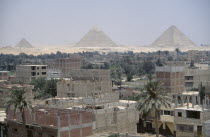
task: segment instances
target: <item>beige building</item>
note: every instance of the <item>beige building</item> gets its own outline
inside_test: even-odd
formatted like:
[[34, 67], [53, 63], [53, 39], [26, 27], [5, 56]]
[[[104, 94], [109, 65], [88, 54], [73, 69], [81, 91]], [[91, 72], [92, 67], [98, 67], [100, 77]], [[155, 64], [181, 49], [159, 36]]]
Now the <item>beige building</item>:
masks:
[[207, 61], [208, 57], [207, 55], [207, 51], [203, 51], [193, 50], [189, 50], [187, 53], [187, 60], [189, 61], [193, 61], [202, 63], [206, 61]]
[[9, 80], [9, 71], [0, 71], [0, 80]]
[[185, 72], [185, 86], [187, 90], [195, 89], [199, 89], [202, 82], [202, 86], [206, 87], [205, 88], [205, 92], [207, 96], [210, 96], [210, 70], [209, 68], [207, 69], [186, 69]]
[[48, 69], [47, 65], [18, 65], [20, 66], [16, 66], [16, 81], [24, 83], [30, 83], [30, 81], [35, 79], [39, 77], [47, 77], [47, 69]]
[[202, 130], [204, 121], [210, 120], [210, 102], [208, 98], [205, 98], [202, 102], [202, 104], [201, 105], [199, 94], [198, 92], [186, 92], [182, 94], [184, 95], [177, 95], [176, 97], [177, 103], [176, 101], [177, 106], [174, 110], [174, 121], [176, 132], [176, 136], [178, 137], [182, 137], [195, 136], [202, 137]]
[[72, 70], [69, 75], [70, 79], [65, 80], [61, 80], [63, 81], [57, 83], [57, 96], [60, 97], [86, 97], [92, 95], [92, 93], [107, 93], [111, 92], [112, 89], [110, 75], [110, 70], [101, 70], [97, 69], [93, 70], [89, 70], [85, 69], [86, 70], [80, 69], [76, 70]]
[[16, 84], [0, 83], [0, 106], [1, 108], [4, 104], [6, 100], [6, 99], [10, 93], [10, 90], [14, 87], [21, 88], [19, 89], [24, 89], [26, 98], [31, 101], [33, 98], [34, 97], [33, 94], [32, 90], [34, 87], [33, 85], [29, 85], [25, 84], [24, 85]]

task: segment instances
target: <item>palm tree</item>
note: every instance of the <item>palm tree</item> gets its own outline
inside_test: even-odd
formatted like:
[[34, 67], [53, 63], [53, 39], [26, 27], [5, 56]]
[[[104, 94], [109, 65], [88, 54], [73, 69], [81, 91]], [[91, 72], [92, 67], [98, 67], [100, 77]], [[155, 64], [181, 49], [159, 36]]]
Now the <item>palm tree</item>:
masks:
[[177, 56], [177, 60], [179, 60], [179, 53], [181, 52], [179, 48], [177, 48], [175, 49]]
[[163, 90], [162, 83], [161, 83], [158, 81], [150, 80], [144, 87], [144, 88], [143, 92], [140, 93], [138, 102], [136, 108], [143, 114], [148, 114], [152, 112], [155, 112], [155, 117], [156, 133], [156, 137], [159, 137], [158, 118], [159, 118], [158, 111], [161, 107], [162, 106], [166, 108], [170, 107], [171, 105], [171, 99], [168, 94], [168, 93]]
[[6, 112], [7, 114], [9, 109], [13, 109], [14, 110], [14, 114], [15, 114], [20, 111], [22, 120], [24, 128], [26, 123], [25, 116], [25, 111], [26, 109], [33, 110], [31, 103], [31, 102], [26, 100], [25, 91], [24, 89], [21, 89], [17, 87], [11, 87], [13, 88], [9, 91], [11, 92], [7, 98], [6, 99], [5, 108], [6, 106]]

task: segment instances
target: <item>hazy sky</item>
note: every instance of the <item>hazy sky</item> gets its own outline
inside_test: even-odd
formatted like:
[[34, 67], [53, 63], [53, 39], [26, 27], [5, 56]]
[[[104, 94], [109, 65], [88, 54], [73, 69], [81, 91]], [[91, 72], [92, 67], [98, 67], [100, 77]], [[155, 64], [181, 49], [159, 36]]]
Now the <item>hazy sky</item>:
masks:
[[105, 32], [115, 43], [125, 45], [146, 45], [150, 44], [164, 31], [171, 25], [175, 25], [193, 41], [197, 44], [210, 44], [210, 0], [133, 0], [0, 0], [0, 46], [13, 45], [17, 43], [20, 39], [25, 38], [32, 44], [45, 44], [49, 45], [51, 44], [55, 45], [60, 44], [62, 45], [70, 43], [75, 43], [81, 39], [87, 31], [94, 26], [97, 26]]

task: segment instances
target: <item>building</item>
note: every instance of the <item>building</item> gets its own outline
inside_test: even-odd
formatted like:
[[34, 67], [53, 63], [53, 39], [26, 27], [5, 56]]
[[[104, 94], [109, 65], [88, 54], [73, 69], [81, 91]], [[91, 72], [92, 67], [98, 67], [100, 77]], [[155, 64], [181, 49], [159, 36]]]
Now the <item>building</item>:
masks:
[[[205, 85], [208, 90], [208, 87], [208, 86], [210, 82], [210, 69], [186, 69], [185, 72], [185, 85], [186, 89], [190, 89], [189, 90], [193, 88], [197, 88], [198, 90], [198, 87], [199, 89], [201, 82], [204, 87]], [[206, 91], [210, 93], [210, 91]]]
[[63, 78], [64, 78], [68, 77], [71, 71], [71, 70], [76, 69], [80, 69], [82, 65], [82, 58], [80, 57], [72, 57], [70, 58], [61, 58], [52, 60], [48, 60], [47, 63], [49, 65], [49, 69], [53, 71], [56, 70], [56, 72], [59, 71], [61, 72], [60, 76]]
[[176, 98], [177, 98], [176, 105], [177, 106], [174, 110], [174, 122], [176, 129], [176, 137], [180, 137], [195, 136], [202, 137], [203, 123], [208, 120], [210, 120], [210, 102], [208, 98], [206, 98], [201, 102], [198, 92], [186, 92], [181, 96], [177, 95]]
[[181, 92], [185, 91], [185, 86], [184, 75], [185, 77], [184, 70], [184, 66], [181, 64], [177, 62], [177, 65], [176, 62], [171, 62], [167, 64], [169, 65], [158, 67], [156, 67], [156, 78], [157, 80], [162, 82], [163, 84], [164, 89], [169, 92], [173, 94], [178, 93], [183, 93]]
[[198, 63], [204, 63], [208, 61], [208, 52], [206, 51], [190, 50], [187, 52], [187, 60], [190, 61], [194, 61]]
[[[201, 101], [200, 97], [198, 92], [191, 91], [187, 91], [180, 94], [173, 94], [172, 97], [172, 105], [170, 108], [166, 108], [162, 106], [160, 110], [159, 111], [159, 117], [158, 121], [159, 129], [160, 134], [168, 136], [185, 137], [193, 136], [202, 137], [203, 125], [205, 121], [210, 120], [210, 102], [208, 98], [205, 98], [205, 100]], [[140, 120], [138, 124], [138, 132], [151, 132], [155, 133], [155, 122], [154, 124], [155, 117], [153, 112], [145, 118], [140, 116]]]
[[209, 137], [210, 135], [210, 120], [208, 120], [204, 122], [203, 125], [203, 137]]
[[136, 101], [120, 100], [119, 99], [119, 93], [117, 92], [109, 92], [111, 93], [97, 94], [93, 93], [92, 96], [87, 97], [63, 98], [54, 98], [45, 100], [44, 105], [44, 107], [53, 108], [60, 108], [64, 109], [65, 108], [73, 110], [84, 110], [89, 111], [93, 113], [93, 122], [92, 120], [93, 126], [93, 133], [96, 134], [96, 133], [113, 132], [123, 133], [136, 134], [137, 132], [137, 125], [139, 118], [139, 113], [136, 109]]
[[34, 87], [33, 85], [29, 85], [25, 84], [24, 85], [16, 84], [0, 83], [0, 107], [3, 107], [6, 99], [9, 94], [10, 94], [10, 90], [12, 90], [12, 88], [16, 87], [22, 89], [24, 89], [26, 97], [26, 99], [31, 100], [32, 100], [34, 96], [32, 91]]
[[70, 79], [64, 80], [61, 81], [57, 83], [57, 96], [60, 97], [86, 97], [92, 95], [92, 93], [107, 93], [111, 92], [112, 88], [111, 84], [110, 71], [111, 70], [102, 70], [96, 69], [90, 70], [84, 69], [80, 69], [76, 70], [72, 70], [69, 75]]
[[0, 80], [9, 80], [9, 71], [0, 71]]
[[48, 69], [47, 65], [18, 65], [20, 66], [16, 66], [16, 81], [24, 83], [30, 83], [30, 81], [40, 77], [47, 77], [47, 69]]
[[21, 116], [20, 118], [20, 113], [17, 113], [14, 117], [14, 113], [11, 109], [7, 114], [5, 121], [6, 120], [8, 127], [8, 137], [62, 137], [84, 137], [88, 136], [92, 134], [92, 112], [77, 110], [66, 109], [52, 108], [48, 108], [41, 107], [35, 106], [32, 114], [29, 110], [25, 110], [26, 124], [23, 128], [23, 126]]

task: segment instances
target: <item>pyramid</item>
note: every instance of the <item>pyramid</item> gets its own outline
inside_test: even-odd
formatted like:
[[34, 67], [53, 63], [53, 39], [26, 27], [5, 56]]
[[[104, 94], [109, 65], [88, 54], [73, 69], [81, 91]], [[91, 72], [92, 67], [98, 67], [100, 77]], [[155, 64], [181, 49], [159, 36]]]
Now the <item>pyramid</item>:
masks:
[[93, 27], [80, 41], [75, 45], [78, 47], [115, 47], [117, 46], [104, 32], [99, 29], [95, 27]]
[[15, 47], [22, 48], [33, 48], [33, 47], [27, 40], [23, 38], [18, 44], [17, 43]]
[[151, 44], [152, 47], [167, 48], [180, 48], [195, 47], [196, 45], [183, 33], [175, 26], [173, 25], [167, 29], [162, 35]]

